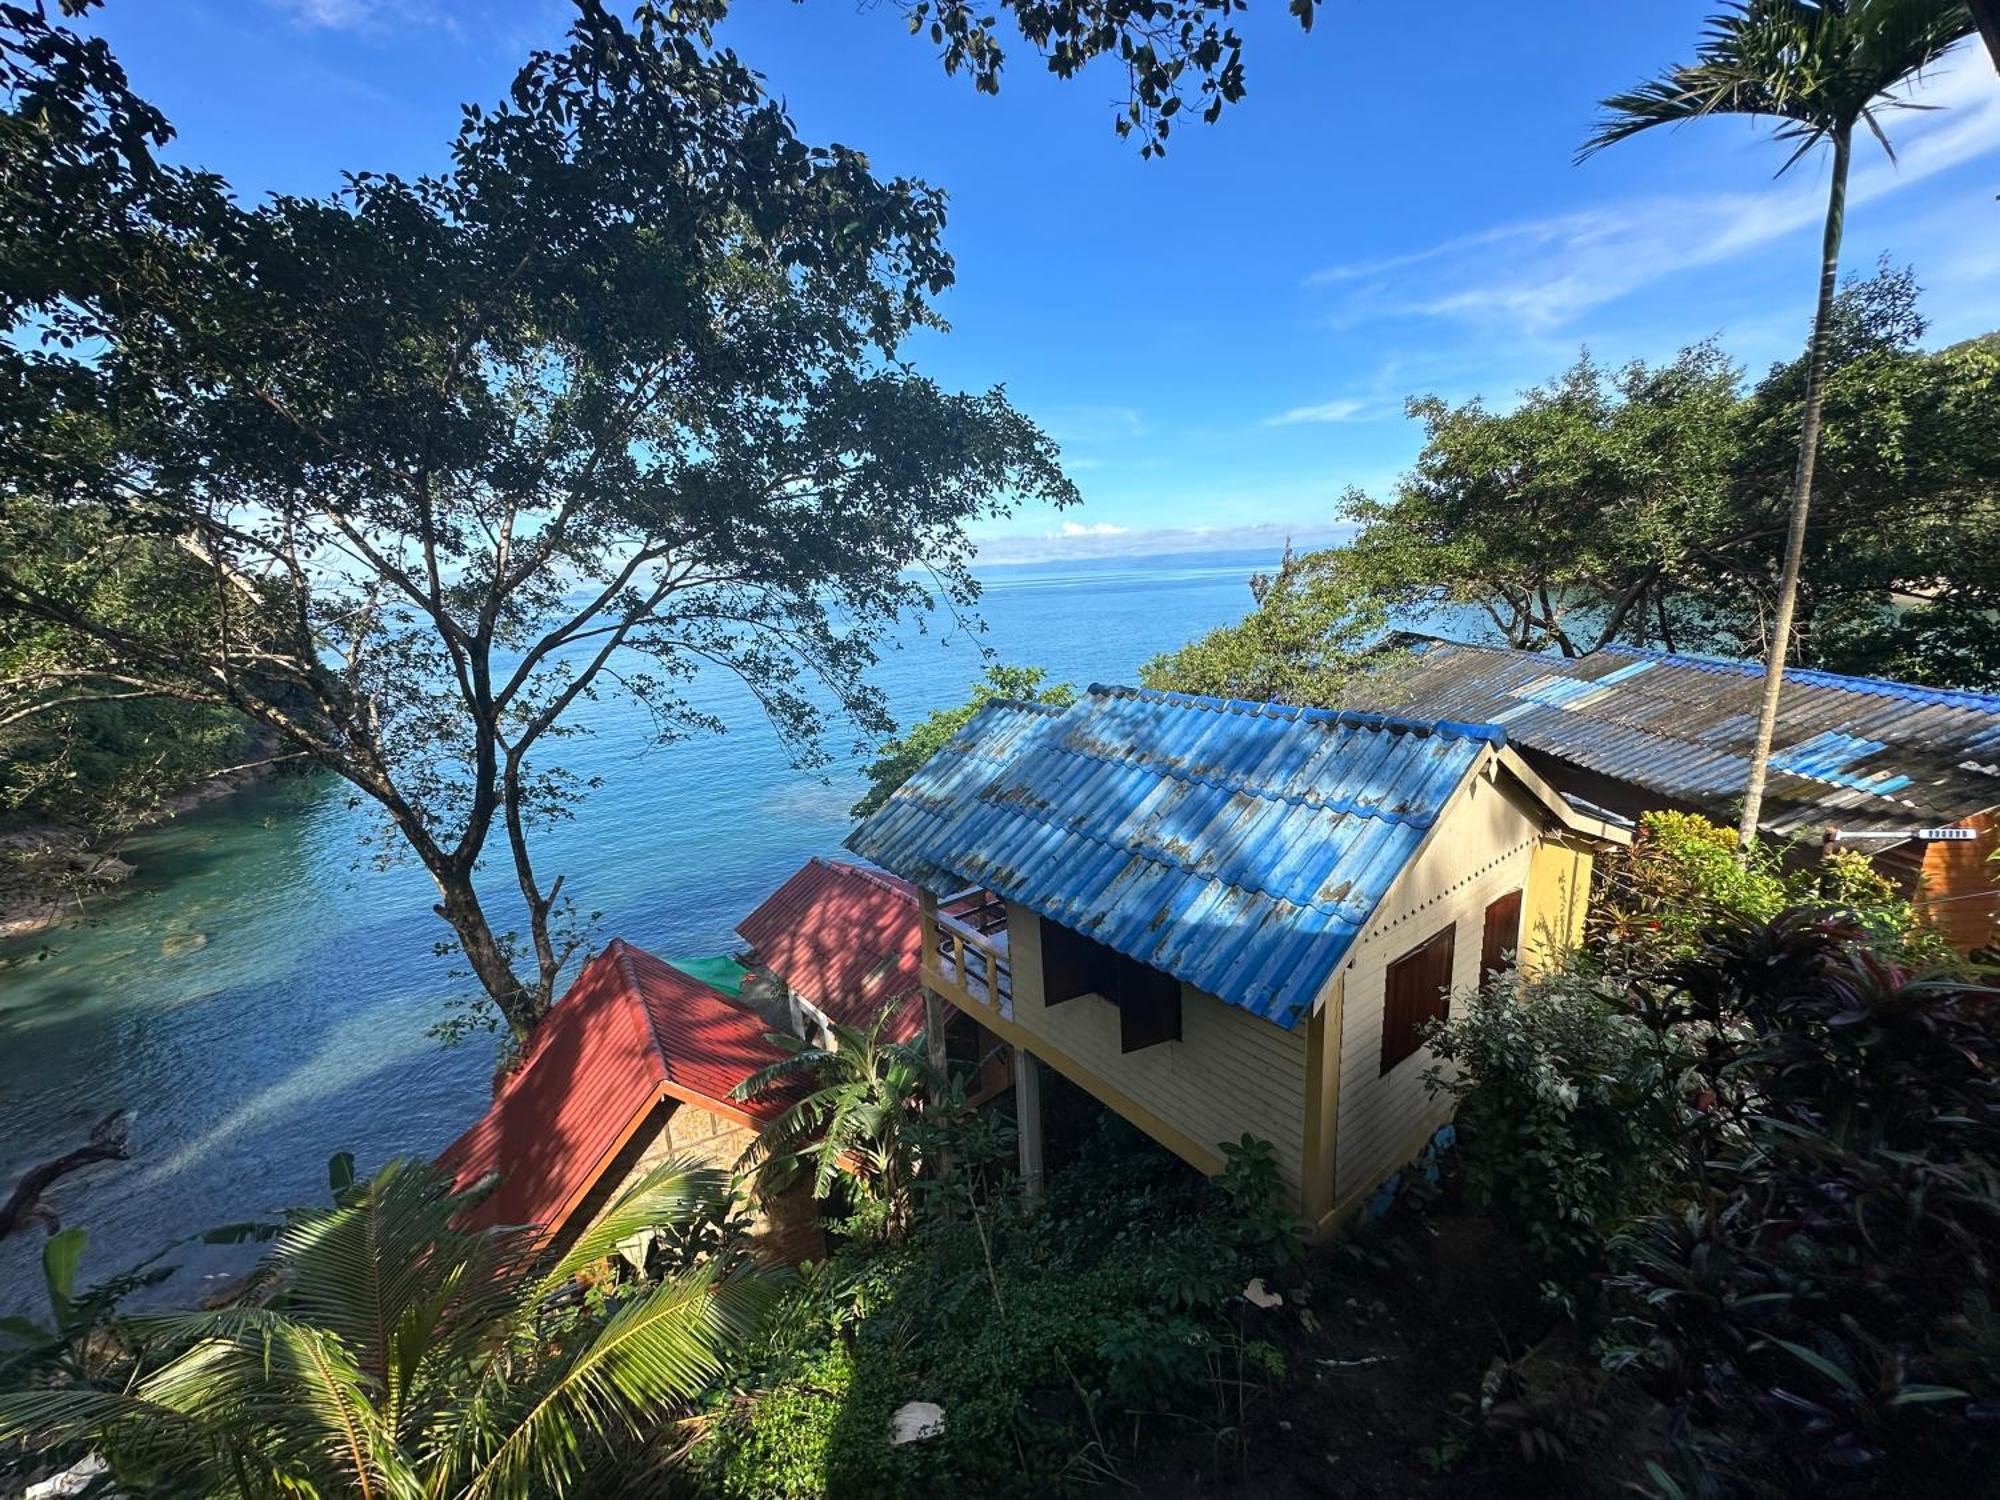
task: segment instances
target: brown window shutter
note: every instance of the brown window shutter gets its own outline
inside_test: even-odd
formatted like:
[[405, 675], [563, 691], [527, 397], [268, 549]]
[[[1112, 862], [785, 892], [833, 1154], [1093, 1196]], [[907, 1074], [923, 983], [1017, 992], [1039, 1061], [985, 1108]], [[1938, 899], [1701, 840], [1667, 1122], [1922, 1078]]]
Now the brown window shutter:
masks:
[[1480, 983], [1482, 987], [1497, 973], [1504, 971], [1509, 966], [1508, 955], [1518, 951], [1523, 895], [1518, 889], [1497, 898], [1487, 906], [1484, 917], [1480, 969]]
[[1448, 992], [1452, 983], [1456, 935], [1453, 923], [1393, 961], [1386, 970], [1380, 1073], [1384, 1074], [1420, 1049], [1425, 1023], [1443, 1019], [1448, 1013]]
[[1181, 983], [1175, 977], [1121, 956], [1117, 959], [1116, 1001], [1120, 1014], [1121, 1051], [1127, 1053], [1181, 1038]]
[[1084, 935], [1045, 918], [1040, 923], [1043, 990], [1044, 1005], [1052, 1005], [1091, 994], [1112, 998], [1116, 983], [1115, 962], [1117, 955], [1109, 948]]

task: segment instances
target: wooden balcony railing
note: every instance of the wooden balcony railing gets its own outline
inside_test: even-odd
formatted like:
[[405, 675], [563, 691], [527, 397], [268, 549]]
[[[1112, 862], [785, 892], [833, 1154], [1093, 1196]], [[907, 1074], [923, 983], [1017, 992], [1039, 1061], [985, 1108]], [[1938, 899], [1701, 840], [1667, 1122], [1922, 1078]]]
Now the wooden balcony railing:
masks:
[[1005, 929], [989, 934], [938, 910], [928, 899], [922, 914], [922, 965], [926, 984], [956, 1004], [995, 1009], [1003, 1018], [1012, 1019], [1011, 972], [1008, 963]]

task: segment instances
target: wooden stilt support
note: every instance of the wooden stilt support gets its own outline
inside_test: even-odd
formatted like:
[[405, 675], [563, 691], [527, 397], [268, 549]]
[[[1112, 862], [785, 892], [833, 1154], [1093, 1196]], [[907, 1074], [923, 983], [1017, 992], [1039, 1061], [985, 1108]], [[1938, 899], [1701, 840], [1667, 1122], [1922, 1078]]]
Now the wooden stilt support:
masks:
[[1028, 1052], [1017, 1047], [1014, 1056], [1014, 1076], [1020, 1167], [1023, 1197], [1030, 1206], [1037, 1204], [1042, 1195], [1044, 1181], [1041, 1083], [1038, 1061]]

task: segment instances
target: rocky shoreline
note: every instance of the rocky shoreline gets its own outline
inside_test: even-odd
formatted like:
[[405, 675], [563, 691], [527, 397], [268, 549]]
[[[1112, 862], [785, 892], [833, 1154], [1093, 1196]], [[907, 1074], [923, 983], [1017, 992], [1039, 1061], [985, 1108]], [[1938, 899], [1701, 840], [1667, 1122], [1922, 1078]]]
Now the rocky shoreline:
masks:
[[277, 766], [267, 759], [213, 775], [162, 799], [159, 804], [124, 833], [109, 835], [67, 824], [33, 823], [0, 830], [0, 943], [32, 936], [84, 919], [94, 905], [117, 895], [138, 868], [120, 855], [123, 839], [139, 829], [157, 826], [196, 808], [230, 797], [265, 780]]

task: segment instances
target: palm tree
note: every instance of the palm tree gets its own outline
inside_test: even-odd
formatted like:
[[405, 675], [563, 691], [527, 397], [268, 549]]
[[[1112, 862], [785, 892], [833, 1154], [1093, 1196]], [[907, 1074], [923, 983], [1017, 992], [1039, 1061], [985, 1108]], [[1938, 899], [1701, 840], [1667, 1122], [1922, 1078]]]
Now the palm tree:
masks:
[[1907, 104], [1892, 94], [1973, 30], [1964, 0], [1749, 0], [1709, 19], [1695, 61], [1603, 102], [1604, 115], [1578, 159], [1654, 127], [1718, 115], [1747, 115], [1775, 122], [1774, 139], [1795, 146], [1779, 174], [1824, 143], [1832, 149], [1831, 177], [1825, 218], [1820, 279], [1784, 556], [1767, 658], [1761, 706], [1739, 830], [1739, 844], [1746, 848], [1756, 839], [1797, 596], [1821, 422], [1823, 391], [1854, 132], [1863, 124], [1894, 160], [1879, 114]]
[[764, 1130], [739, 1165], [756, 1170], [765, 1193], [780, 1190], [805, 1162], [814, 1166], [813, 1196], [826, 1198], [844, 1167], [853, 1169], [883, 1204], [889, 1236], [899, 1239], [910, 1223], [916, 1148], [912, 1127], [938, 1078], [922, 1037], [907, 1043], [884, 1042], [881, 1032], [899, 1006], [892, 1001], [866, 1030], [835, 1023], [830, 1028], [830, 1045], [820, 1046], [783, 1033], [767, 1038], [790, 1055], [763, 1068], [736, 1088], [732, 1097], [746, 1100], [774, 1092], [799, 1094]]
[[596, 1313], [575, 1294], [577, 1276], [636, 1234], [696, 1218], [721, 1190], [721, 1175], [670, 1162], [650, 1174], [561, 1255], [536, 1253], [532, 1229], [464, 1230], [452, 1222], [471, 1202], [430, 1166], [400, 1161], [338, 1192], [333, 1209], [296, 1213], [278, 1230], [251, 1305], [129, 1318], [125, 1326], [160, 1353], [118, 1391], [69, 1386], [0, 1393], [0, 1442], [88, 1442], [111, 1460], [114, 1476], [236, 1499], [303, 1494], [408, 1500], [495, 1500], [574, 1491], [581, 1473], [616, 1441], [648, 1438], [725, 1369], [754, 1329], [770, 1289], [755, 1274], [713, 1259], [681, 1269]]

